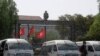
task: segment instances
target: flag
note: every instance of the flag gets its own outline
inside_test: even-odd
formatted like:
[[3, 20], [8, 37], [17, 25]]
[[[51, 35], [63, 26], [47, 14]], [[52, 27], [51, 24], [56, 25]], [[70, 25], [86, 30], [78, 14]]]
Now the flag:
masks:
[[34, 31], [34, 26], [32, 26], [29, 31], [29, 36], [33, 34], [34, 34], [35, 30]]
[[20, 36], [24, 35], [25, 34], [25, 30], [23, 26], [22, 29], [21, 27], [19, 32]]
[[36, 37], [40, 39], [43, 39], [45, 37], [45, 33], [46, 33], [44, 28], [42, 28], [40, 32], [36, 34], [38, 35]]

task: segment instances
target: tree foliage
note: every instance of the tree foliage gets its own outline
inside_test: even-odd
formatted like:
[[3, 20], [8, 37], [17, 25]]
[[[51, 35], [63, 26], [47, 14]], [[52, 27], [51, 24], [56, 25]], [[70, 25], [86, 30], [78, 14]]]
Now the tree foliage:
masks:
[[[61, 37], [62, 36], [65, 36], [62, 34], [67, 33], [65, 35], [69, 34], [69, 37], [67, 37], [71, 40], [75, 40], [84, 38], [86, 34], [89, 30], [90, 26], [93, 22], [94, 21], [94, 17], [91, 15], [89, 15], [85, 17], [80, 14], [68, 15], [70, 14], [66, 14], [63, 16], [59, 17], [59, 21], [64, 21], [69, 22], [68, 26], [69, 24], [69, 29], [67, 28], [65, 23], [63, 24], [62, 22], [57, 24], [59, 25], [57, 26], [60, 26], [55, 28], [60, 32]], [[62, 30], [66, 30], [66, 32], [65, 32]], [[64, 26], [63, 27], [63, 25], [64, 25]]]
[[96, 40], [100, 40], [100, 14], [99, 14], [95, 16], [95, 19], [92, 25], [91, 25], [86, 37], [88, 38], [86, 39]]
[[68, 30], [66, 26], [66, 24], [67, 20], [65, 16], [61, 16], [61, 18], [60, 16], [58, 21], [60, 22], [57, 23], [56, 30], [59, 32], [60, 36], [61, 39], [65, 39], [66, 35], [67, 37]]
[[89, 30], [91, 24], [92, 26], [93, 20], [94, 22], [94, 17], [92, 15], [88, 15], [85, 17], [79, 14], [75, 14], [74, 16], [75, 20], [75, 25], [76, 29], [75, 27], [76, 32], [75, 30], [76, 35], [74, 36], [76, 36], [76, 40], [79, 39], [83, 39], [84, 40], [87, 33]]
[[14, 1], [12, 0], [0, 0], [0, 39], [8, 38], [11, 37], [12, 32], [14, 27], [14, 25], [16, 22], [18, 18], [17, 13], [16, 5]]
[[48, 42], [50, 40], [60, 39], [59, 36], [59, 34], [55, 31], [49, 31], [48, 30], [46, 38]]
[[[78, 32], [79, 34], [78, 33], [79, 37], [76, 39], [79, 40], [89, 40], [87, 39], [86, 39], [86, 35], [89, 30], [90, 26], [93, 24], [94, 20], [94, 16], [90, 15], [87, 16], [83, 18], [85, 19], [82, 21], [85, 23], [80, 25], [83, 26]], [[81, 36], [80, 37], [80, 35], [81, 35]]]

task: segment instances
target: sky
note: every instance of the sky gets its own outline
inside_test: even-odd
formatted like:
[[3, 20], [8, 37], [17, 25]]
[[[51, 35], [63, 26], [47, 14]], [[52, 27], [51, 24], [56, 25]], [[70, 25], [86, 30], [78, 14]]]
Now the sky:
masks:
[[16, 6], [18, 10], [18, 15], [22, 15], [37, 16], [41, 16], [39, 17], [43, 18], [43, 13], [44, 15], [45, 10], [49, 13], [49, 17], [48, 20], [58, 20], [59, 17], [66, 14], [74, 15], [75, 14], [80, 14], [84, 16], [92, 14], [92, 15], [96, 15], [98, 12], [98, 4], [97, 0], [14, 0], [16, 4]]

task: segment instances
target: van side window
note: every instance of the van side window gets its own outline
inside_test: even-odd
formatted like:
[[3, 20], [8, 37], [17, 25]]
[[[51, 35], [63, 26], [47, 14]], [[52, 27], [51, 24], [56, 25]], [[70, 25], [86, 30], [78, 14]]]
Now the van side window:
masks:
[[53, 47], [54, 52], [55, 51], [57, 51], [57, 48], [55, 44]]
[[88, 51], [94, 52], [92, 51], [94, 51], [92, 46], [88, 46]]

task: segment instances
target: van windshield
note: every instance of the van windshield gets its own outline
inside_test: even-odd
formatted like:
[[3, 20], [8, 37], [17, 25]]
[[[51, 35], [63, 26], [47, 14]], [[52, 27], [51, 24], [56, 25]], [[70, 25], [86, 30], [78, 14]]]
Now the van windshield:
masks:
[[78, 50], [78, 48], [76, 44], [71, 43], [69, 44], [58, 44], [58, 50]]
[[32, 50], [32, 48], [30, 44], [26, 43], [15, 43], [10, 45], [9, 44], [9, 49], [20, 49], [27, 50], [25, 49], [29, 50]]
[[100, 51], [100, 45], [93, 45], [95, 50], [96, 51]]

